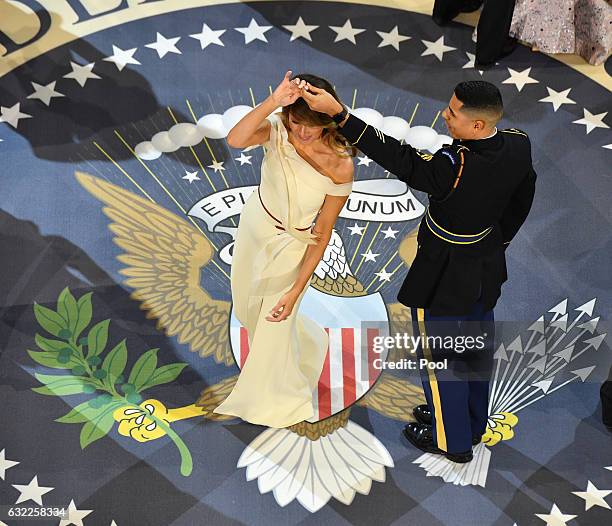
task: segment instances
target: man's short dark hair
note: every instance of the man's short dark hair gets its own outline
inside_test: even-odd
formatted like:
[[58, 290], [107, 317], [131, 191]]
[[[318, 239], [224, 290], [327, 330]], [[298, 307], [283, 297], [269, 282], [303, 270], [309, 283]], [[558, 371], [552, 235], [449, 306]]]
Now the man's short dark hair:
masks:
[[500, 91], [495, 85], [489, 82], [475, 80], [477, 81], [467, 81], [457, 84], [454, 91], [455, 95], [463, 104], [462, 110], [466, 110], [475, 113], [486, 113], [496, 120], [500, 120], [503, 113], [503, 103]]

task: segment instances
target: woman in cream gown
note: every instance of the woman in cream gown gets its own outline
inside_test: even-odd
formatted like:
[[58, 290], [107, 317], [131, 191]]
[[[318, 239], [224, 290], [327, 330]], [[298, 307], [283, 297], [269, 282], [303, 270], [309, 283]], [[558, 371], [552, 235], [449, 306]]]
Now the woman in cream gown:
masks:
[[[290, 81], [291, 72], [287, 72], [283, 81], [272, 95], [242, 119], [228, 134], [228, 145], [240, 148], [253, 144], [262, 144], [264, 148], [260, 186], [248, 199], [242, 211], [233, 251], [231, 274], [232, 301], [236, 317], [248, 331], [249, 353], [232, 393], [213, 412], [237, 416], [252, 423], [281, 429], [314, 416], [313, 397], [323, 365], [328, 343], [327, 333], [313, 321], [298, 313], [299, 305], [330, 238], [333, 225], [352, 188], [354, 149], [334, 132], [335, 125], [328, 116], [311, 111], [299, 94], [306, 82], [330, 90], [332, 85], [316, 76], [304, 75]], [[269, 114], [283, 105], [283, 113]]]

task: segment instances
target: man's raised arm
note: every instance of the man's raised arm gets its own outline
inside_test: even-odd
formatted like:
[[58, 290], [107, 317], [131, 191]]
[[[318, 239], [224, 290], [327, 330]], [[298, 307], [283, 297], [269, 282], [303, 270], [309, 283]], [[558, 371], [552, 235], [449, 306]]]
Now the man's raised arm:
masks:
[[[436, 155], [422, 154], [408, 144], [402, 144], [396, 139], [386, 134], [351, 114], [347, 115], [338, 125], [338, 131], [353, 145], [378, 164], [395, 175], [412, 188], [438, 196], [446, 195], [452, 185], [460, 166], [461, 161], [459, 155], [452, 151], [438, 151]], [[313, 110], [328, 114], [333, 117], [342, 112], [343, 106], [324, 90], [308, 85], [306, 89], [302, 89], [302, 96]]]

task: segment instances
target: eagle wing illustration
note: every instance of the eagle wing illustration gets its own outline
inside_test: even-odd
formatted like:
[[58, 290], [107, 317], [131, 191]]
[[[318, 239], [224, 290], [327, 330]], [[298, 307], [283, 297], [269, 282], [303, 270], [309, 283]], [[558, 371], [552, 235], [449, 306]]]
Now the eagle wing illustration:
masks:
[[417, 238], [419, 227], [417, 226], [408, 233], [402, 240], [399, 245], [398, 252], [400, 257], [409, 268], [415, 259], [418, 248], [418, 243]]
[[357, 404], [377, 411], [387, 417], [402, 421], [413, 421], [412, 410], [415, 406], [426, 403], [425, 397], [421, 386], [417, 386], [405, 380], [399, 378], [389, 373], [383, 373], [374, 386]]
[[342, 239], [334, 228], [332, 235], [323, 255], [315, 271], [311, 280], [311, 286], [320, 291], [337, 296], [351, 297], [352, 296], [362, 296], [366, 294], [363, 286], [353, 274], [348, 263]]
[[[412, 408], [417, 405], [426, 403], [422, 387], [399, 378], [384, 370], [374, 387], [356, 404], [373, 409], [391, 418], [403, 421], [413, 421]], [[390, 324], [390, 334], [403, 333], [412, 334], [411, 313], [410, 309], [400, 303], [388, 304]], [[398, 362], [404, 358], [415, 358], [408, 349], [394, 347], [389, 350], [386, 360], [390, 362]]]
[[216, 420], [227, 420], [235, 418], [235, 416], [213, 413], [213, 410], [223, 402], [233, 389], [238, 378], [238, 374], [223, 380], [216, 384], [202, 390], [198, 399], [195, 404], [198, 407], [202, 408], [203, 414], [207, 419]]
[[119, 272], [128, 277], [123, 282], [134, 290], [130, 297], [141, 302], [141, 309], [146, 310], [148, 319], [157, 319], [157, 328], [170, 336], [177, 336], [179, 343], [187, 343], [192, 352], [198, 352], [201, 357], [213, 356], [217, 363], [232, 364], [233, 358], [229, 344], [227, 330], [231, 303], [213, 299], [200, 285], [200, 271], [213, 257], [213, 247], [204, 235], [186, 221], [153, 202], [103, 180], [81, 172], [76, 172], [76, 178], [85, 189], [106, 205], [102, 210], [112, 222], [109, 228], [114, 234], [114, 241], [124, 252], [116, 258], [127, 266]]
[[[409, 336], [413, 334], [412, 323], [412, 318], [410, 309], [402, 304], [398, 302], [397, 303], [389, 304], [387, 307], [389, 315], [390, 329], [389, 335], [402, 334], [407, 333]], [[407, 349], [393, 347], [388, 350], [387, 361], [392, 361], [396, 362], [404, 358], [410, 358], [409, 354]]]

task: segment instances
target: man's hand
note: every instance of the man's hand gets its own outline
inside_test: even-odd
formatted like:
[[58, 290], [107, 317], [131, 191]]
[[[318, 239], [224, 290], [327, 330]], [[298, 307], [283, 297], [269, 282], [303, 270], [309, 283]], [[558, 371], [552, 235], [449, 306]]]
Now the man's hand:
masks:
[[301, 89], [301, 95], [311, 109], [321, 113], [325, 113], [331, 117], [342, 111], [343, 107], [332, 95], [323, 89], [313, 86], [307, 83]]

